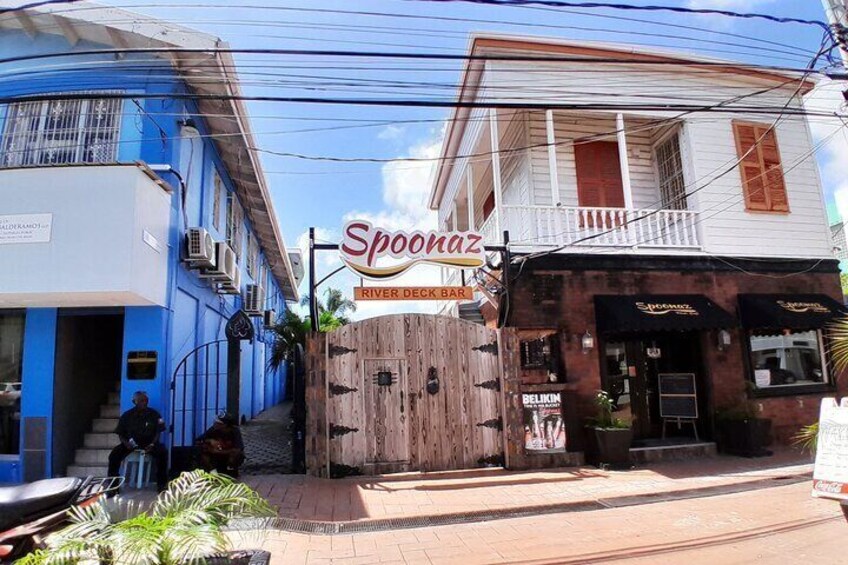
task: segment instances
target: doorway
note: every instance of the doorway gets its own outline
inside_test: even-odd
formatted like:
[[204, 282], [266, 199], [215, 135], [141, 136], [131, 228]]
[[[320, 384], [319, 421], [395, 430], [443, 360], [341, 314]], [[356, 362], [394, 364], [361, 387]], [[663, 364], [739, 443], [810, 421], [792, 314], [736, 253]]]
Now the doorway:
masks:
[[604, 345], [604, 357], [603, 370], [604, 388], [610, 395], [616, 407], [615, 416], [631, 423], [635, 447], [656, 445], [664, 435], [668, 443], [695, 440], [695, 435], [691, 425], [679, 426], [669, 422], [664, 423], [660, 408], [659, 375], [674, 374], [694, 374], [697, 414], [695, 421], [699, 438], [704, 438], [709, 429], [707, 418], [707, 388], [701, 348], [701, 335], [697, 332], [660, 332], [635, 336], [621, 336], [608, 339]]

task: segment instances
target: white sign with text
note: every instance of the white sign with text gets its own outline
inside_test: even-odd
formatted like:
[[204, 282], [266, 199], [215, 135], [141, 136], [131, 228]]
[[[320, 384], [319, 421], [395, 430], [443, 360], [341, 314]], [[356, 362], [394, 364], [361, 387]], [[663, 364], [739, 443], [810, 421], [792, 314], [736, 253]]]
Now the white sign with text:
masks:
[[47, 243], [51, 241], [52, 221], [52, 214], [47, 213], [43, 214], [28, 214], [6, 215], [0, 216], [0, 244], [16, 244]]
[[815, 464], [813, 476], [813, 496], [818, 497], [848, 500], [848, 398], [843, 398], [841, 404], [837, 404], [836, 399], [832, 398], [823, 398], [821, 404]]

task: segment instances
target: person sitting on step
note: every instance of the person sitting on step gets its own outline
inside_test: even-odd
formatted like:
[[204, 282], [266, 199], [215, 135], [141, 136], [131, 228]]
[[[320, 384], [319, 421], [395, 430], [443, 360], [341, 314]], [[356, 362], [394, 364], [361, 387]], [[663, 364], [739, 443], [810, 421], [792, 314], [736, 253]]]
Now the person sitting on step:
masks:
[[159, 441], [160, 434], [164, 427], [164, 421], [158, 412], [148, 406], [149, 400], [147, 393], [143, 391], [138, 391], [133, 394], [132, 400], [134, 407], [122, 414], [115, 431], [121, 442], [110, 452], [108, 475], [111, 477], [118, 476], [121, 463], [127, 456], [135, 451], [140, 450], [152, 458], [155, 464], [157, 488], [160, 492], [167, 487], [167, 472], [168, 456], [166, 448]]
[[200, 466], [207, 471], [214, 471], [237, 478], [239, 473], [239, 468], [245, 459], [242, 436], [236, 418], [225, 412], [221, 412], [210, 428], [196, 440], [200, 450]]

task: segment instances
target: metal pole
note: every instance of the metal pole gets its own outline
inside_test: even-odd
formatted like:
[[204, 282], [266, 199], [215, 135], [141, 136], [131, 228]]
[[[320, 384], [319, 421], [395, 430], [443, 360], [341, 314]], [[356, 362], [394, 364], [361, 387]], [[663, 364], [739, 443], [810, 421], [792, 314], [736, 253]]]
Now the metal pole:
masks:
[[309, 231], [309, 309], [311, 321], [312, 331], [319, 332], [319, 317], [318, 313], [316, 292], [315, 255], [315, 228], [310, 226]]
[[845, 0], [822, 0], [823, 5], [835, 37], [837, 41], [844, 66], [848, 69], [848, 50], [843, 39], [845, 38], [840, 32], [844, 31], [845, 27], [848, 26], [848, 6]]
[[498, 313], [498, 322], [497, 327], [500, 328], [504, 327], [508, 321], [509, 310], [511, 306], [511, 295], [510, 281], [511, 275], [510, 271], [511, 255], [509, 249], [509, 230], [504, 230], [503, 234], [504, 248], [502, 251], [502, 278], [501, 283], [503, 287], [503, 296], [500, 302], [500, 307]]

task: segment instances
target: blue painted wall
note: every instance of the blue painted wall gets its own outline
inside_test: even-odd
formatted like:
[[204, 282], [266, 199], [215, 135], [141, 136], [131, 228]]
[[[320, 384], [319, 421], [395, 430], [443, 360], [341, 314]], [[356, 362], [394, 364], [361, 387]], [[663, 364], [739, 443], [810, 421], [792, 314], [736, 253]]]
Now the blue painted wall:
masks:
[[[48, 70], [46, 60], [4, 66], [5, 73], [17, 68], [22, 74], [6, 77], [0, 84], [0, 96], [87, 91], [118, 91], [128, 94], [162, 94], [162, 99], [145, 98], [124, 100], [118, 160], [125, 163], [141, 160], [151, 164], [169, 164], [186, 182], [185, 206], [184, 210], [176, 174], [160, 173], [175, 189], [172, 201], [169, 247], [168, 307], [125, 307], [124, 360], [129, 351], [157, 351], [159, 363], [154, 381], [129, 381], [124, 363], [121, 387], [121, 409], [129, 409], [134, 390], [147, 390], [152, 405], [168, 419], [170, 412], [170, 379], [179, 361], [195, 347], [222, 338], [227, 319], [241, 307], [241, 296], [218, 295], [193, 271], [185, 269], [180, 259], [186, 227], [203, 226], [219, 241], [225, 237], [212, 223], [213, 195], [213, 171], [217, 169], [228, 192], [234, 188], [201, 116], [193, 103], [167, 97], [187, 90], [165, 62], [143, 54], [133, 54], [120, 61], [111, 56], [63, 57], [60, 69]], [[22, 406], [23, 417], [42, 415], [51, 418], [57, 310], [51, 308], [27, 311], [24, 350]], [[259, 327], [262, 319], [256, 319], [258, 340], [242, 344], [242, 380], [240, 416], [248, 419], [281, 400], [285, 392], [278, 383], [284, 382], [284, 372], [268, 373], [267, 364], [270, 348], [261, 342], [271, 337]], [[1, 31], [0, 53], [8, 57], [89, 49], [103, 47], [83, 42], [72, 48], [61, 36], [39, 35], [32, 39], [21, 32]], [[242, 285], [259, 282], [265, 287], [268, 308], [276, 309], [279, 316], [285, 307], [278, 284], [275, 280], [256, 281], [246, 272], [246, 247], [241, 254]], [[0, 482], [17, 481], [22, 477], [20, 458], [0, 458]], [[0, 105], [0, 129], [5, 127], [6, 108]], [[183, 124], [191, 116], [198, 136]], [[221, 201], [221, 215], [226, 213], [226, 198]], [[266, 263], [263, 252], [259, 264]], [[247, 222], [245, 234], [252, 230]]]

